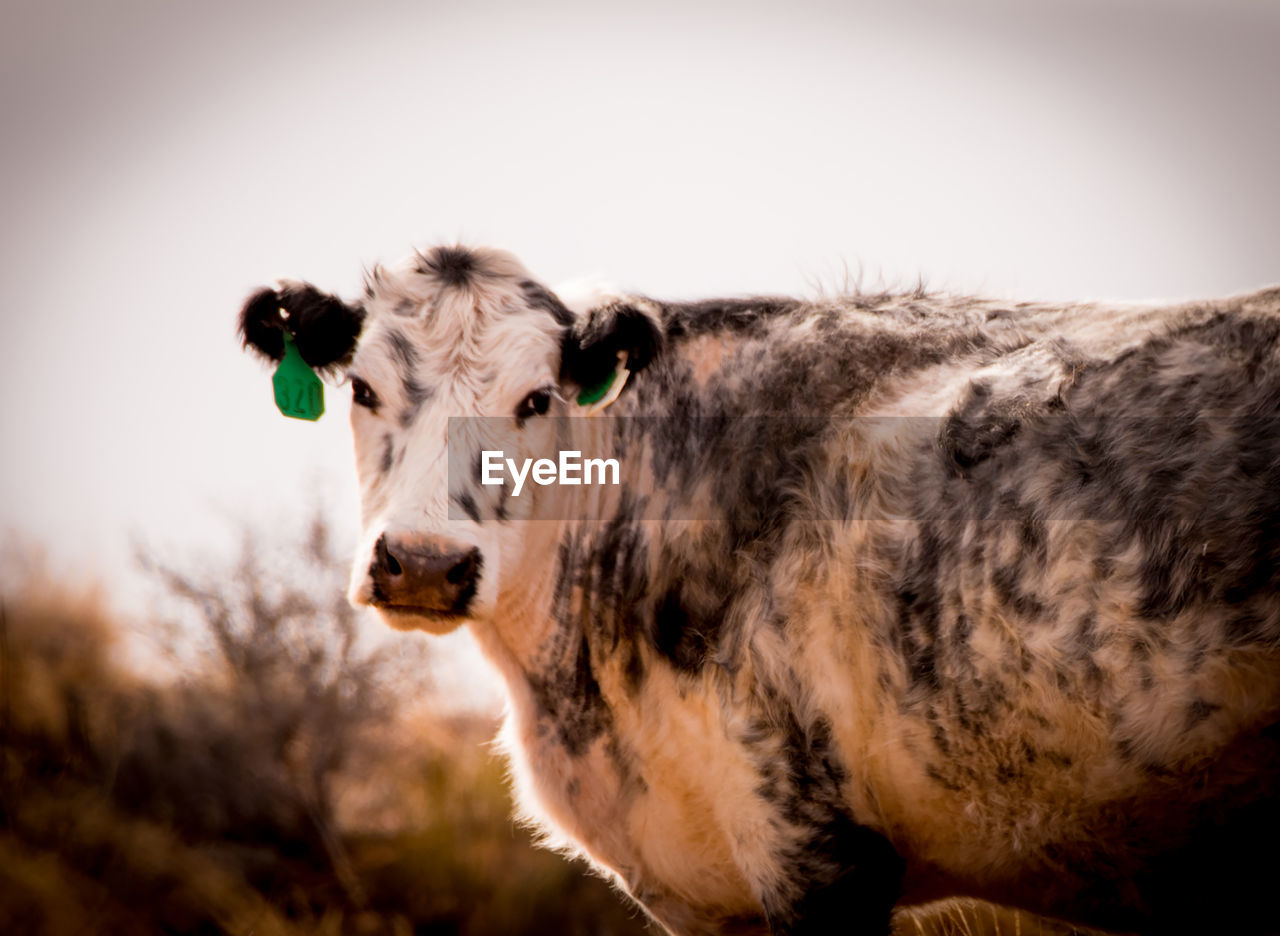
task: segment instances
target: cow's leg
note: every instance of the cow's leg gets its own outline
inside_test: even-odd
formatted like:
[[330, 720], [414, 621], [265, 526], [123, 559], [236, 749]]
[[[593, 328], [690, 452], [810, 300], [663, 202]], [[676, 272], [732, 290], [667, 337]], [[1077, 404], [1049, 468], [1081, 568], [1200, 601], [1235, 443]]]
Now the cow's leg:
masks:
[[789, 885], [764, 898], [770, 929], [780, 936], [817, 936], [821, 934], [848, 934], [852, 936], [884, 936], [890, 932], [890, 914], [901, 893], [903, 861], [885, 837], [838, 814], [825, 823], [809, 828], [807, 837], [798, 842]]

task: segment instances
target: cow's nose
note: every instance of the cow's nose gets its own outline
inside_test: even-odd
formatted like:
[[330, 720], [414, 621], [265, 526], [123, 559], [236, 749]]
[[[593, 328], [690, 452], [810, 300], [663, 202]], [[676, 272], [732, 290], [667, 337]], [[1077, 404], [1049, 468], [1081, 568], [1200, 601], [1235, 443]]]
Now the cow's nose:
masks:
[[482, 561], [480, 549], [445, 540], [412, 539], [384, 534], [377, 540], [369, 573], [373, 583], [373, 604], [387, 608], [443, 614], [465, 614], [469, 603], [475, 593]]

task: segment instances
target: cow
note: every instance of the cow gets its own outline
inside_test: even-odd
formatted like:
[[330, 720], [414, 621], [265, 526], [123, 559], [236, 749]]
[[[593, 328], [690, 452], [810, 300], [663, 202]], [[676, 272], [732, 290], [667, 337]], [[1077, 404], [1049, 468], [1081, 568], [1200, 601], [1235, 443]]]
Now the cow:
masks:
[[[1014, 303], [917, 291], [669, 302], [602, 288], [559, 295], [503, 251], [448, 245], [417, 252], [404, 265], [371, 269], [362, 298], [349, 302], [295, 280], [251, 294], [239, 317], [244, 345], [276, 360], [291, 340], [311, 366], [349, 382], [362, 520], [349, 597], [397, 628], [442, 633], [467, 625], [509, 692], [503, 736], [521, 810], [542, 825], [550, 844], [587, 858], [673, 934], [889, 932], [894, 908], [964, 894], [1091, 926], [1139, 932], [1277, 931], [1280, 919], [1268, 896], [1280, 862], [1280, 287], [1217, 301], [1138, 305]], [[617, 461], [592, 484], [514, 484], [520, 466], [542, 451]]]

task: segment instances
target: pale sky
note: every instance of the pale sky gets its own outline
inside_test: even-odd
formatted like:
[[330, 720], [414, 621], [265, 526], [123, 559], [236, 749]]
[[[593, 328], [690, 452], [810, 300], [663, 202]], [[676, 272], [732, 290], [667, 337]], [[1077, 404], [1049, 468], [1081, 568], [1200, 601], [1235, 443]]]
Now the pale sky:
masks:
[[130, 570], [133, 541], [173, 555], [224, 547], [238, 519], [291, 518], [322, 491], [354, 537], [356, 509], [345, 391], [328, 391], [329, 413], [315, 426], [281, 418], [272, 405], [268, 371], [237, 350], [233, 319], [248, 291], [286, 275], [354, 296], [363, 266], [449, 239], [507, 247], [548, 283], [589, 273], [658, 297], [809, 292], [861, 267], [866, 279], [1024, 298], [1178, 298], [1243, 292], [1280, 279], [1280, 4], [1269, 0], [996, 2], [584, 3], [182, 3], [169, 0], [4, 0], [0, 39], [1, 279], [5, 306], [0, 526], [47, 545], [57, 567], [104, 577], [124, 595], [137, 587]]

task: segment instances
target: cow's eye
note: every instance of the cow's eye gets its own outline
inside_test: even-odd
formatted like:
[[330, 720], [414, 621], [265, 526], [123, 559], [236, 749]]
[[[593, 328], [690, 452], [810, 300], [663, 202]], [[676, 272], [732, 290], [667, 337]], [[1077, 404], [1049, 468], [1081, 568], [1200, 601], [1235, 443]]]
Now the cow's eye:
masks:
[[530, 392], [516, 408], [515, 415], [518, 422], [522, 422], [526, 419], [535, 415], [542, 415], [546, 413], [549, 407], [551, 399], [551, 393], [549, 389], [543, 388]]
[[379, 400], [376, 394], [365, 381], [357, 377], [352, 377], [351, 382], [353, 403], [372, 410], [376, 410], [379, 404]]

